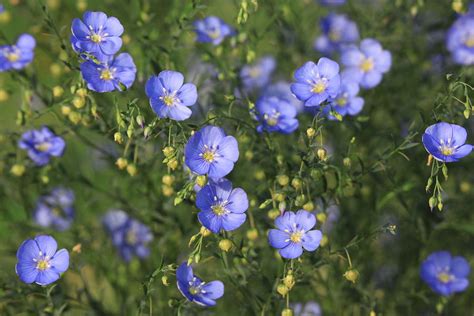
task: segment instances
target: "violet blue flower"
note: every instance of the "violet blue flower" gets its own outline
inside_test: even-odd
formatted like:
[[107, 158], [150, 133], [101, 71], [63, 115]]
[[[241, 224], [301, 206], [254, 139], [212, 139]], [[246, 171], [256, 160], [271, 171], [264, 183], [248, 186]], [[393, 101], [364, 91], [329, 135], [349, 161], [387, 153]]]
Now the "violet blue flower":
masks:
[[342, 77], [340, 89], [336, 97], [329, 99], [329, 106], [325, 107], [324, 109], [327, 113], [329, 119], [335, 119], [335, 117], [330, 114], [329, 110], [335, 111], [342, 116], [348, 115], [353, 116], [358, 114], [362, 109], [364, 105], [364, 99], [358, 96], [359, 90], [359, 86], [357, 82], [349, 80], [344, 76]]
[[194, 22], [195, 31], [197, 35], [196, 41], [203, 43], [211, 43], [214, 45], [219, 45], [226, 37], [233, 36], [235, 32], [234, 29], [227, 24], [221, 19], [217, 17], [213, 16], [209, 16], [201, 20], [198, 20]]
[[22, 282], [29, 284], [34, 282], [35, 283], [44, 286], [52, 283], [59, 279], [60, 275], [68, 269], [69, 265], [69, 253], [65, 248], [57, 251], [57, 242], [53, 237], [45, 235], [41, 235], [27, 240], [22, 243], [17, 252], [17, 263], [15, 267], [16, 272]]
[[38, 166], [43, 166], [49, 163], [51, 157], [58, 157], [62, 156], [65, 148], [65, 142], [60, 136], [56, 136], [48, 127], [44, 126], [37, 130], [31, 130], [24, 133], [23, 134], [19, 142], [19, 148], [26, 150], [31, 160]]
[[240, 74], [240, 78], [242, 82], [243, 87], [245, 91], [252, 91], [260, 89], [268, 85], [271, 80], [271, 76], [276, 66], [276, 62], [274, 58], [270, 56], [265, 56], [254, 63], [250, 65], [246, 65], [241, 69]]
[[56, 188], [52, 190], [50, 194], [42, 196], [38, 199], [34, 213], [34, 219], [37, 224], [44, 227], [52, 227], [60, 231], [65, 230], [69, 228], [74, 218], [74, 203], [75, 197], [73, 191], [65, 188]]
[[0, 46], [0, 72], [8, 71], [13, 69], [15, 70], [19, 70], [24, 68], [33, 61], [34, 57], [34, 49], [36, 45], [36, 42], [32, 35], [26, 34], [22, 34], [14, 45], [6, 45]]
[[355, 43], [359, 40], [359, 32], [356, 23], [349, 19], [346, 15], [332, 13], [322, 19], [320, 23], [323, 34], [316, 38], [314, 45], [314, 49], [326, 55], [341, 51], [341, 49]]
[[294, 132], [298, 127], [299, 123], [296, 118], [297, 112], [295, 107], [285, 100], [275, 97], [263, 97], [258, 100], [256, 104], [257, 115], [261, 124], [257, 128], [258, 132], [268, 131], [269, 132], [277, 132], [287, 134]]
[[176, 272], [177, 286], [182, 295], [188, 300], [202, 306], [208, 307], [216, 305], [216, 300], [220, 298], [224, 295], [224, 284], [220, 281], [203, 282], [200, 278], [194, 275], [192, 267], [183, 262], [178, 268]]
[[266, 87], [263, 92], [262, 97], [276, 97], [284, 100], [292, 105], [296, 109], [297, 113], [301, 113], [304, 109], [304, 103], [299, 100], [292, 94], [291, 89], [291, 84], [287, 82], [283, 81], [279, 81]]
[[465, 144], [467, 136], [467, 133], [465, 129], [459, 125], [440, 122], [441, 123], [434, 124], [428, 127], [422, 137], [423, 144], [428, 153], [432, 155], [436, 160], [444, 162], [455, 162], [471, 153], [473, 146], [469, 144]]
[[452, 25], [447, 33], [446, 38], [446, 44], [447, 48], [451, 55], [455, 63], [462, 65], [474, 65], [474, 10], [471, 9], [470, 13], [464, 15], [458, 18]]
[[154, 112], [161, 118], [169, 118], [178, 121], [184, 120], [190, 117], [192, 113], [191, 109], [188, 108], [196, 103], [198, 96], [196, 87], [194, 84], [190, 83], [183, 84], [184, 80], [184, 76], [180, 73], [175, 71], [166, 70], [159, 73], [158, 76], [153, 76], [147, 81], [145, 89], [147, 95], [150, 100], [150, 104]]

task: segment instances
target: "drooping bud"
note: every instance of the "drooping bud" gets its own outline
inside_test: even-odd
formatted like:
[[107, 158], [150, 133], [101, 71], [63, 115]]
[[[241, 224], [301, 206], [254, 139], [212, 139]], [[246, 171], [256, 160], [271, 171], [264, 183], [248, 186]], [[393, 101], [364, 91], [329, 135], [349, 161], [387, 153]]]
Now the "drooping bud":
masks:
[[222, 239], [219, 243], [219, 248], [224, 251], [227, 252], [232, 248], [232, 241], [228, 239]]

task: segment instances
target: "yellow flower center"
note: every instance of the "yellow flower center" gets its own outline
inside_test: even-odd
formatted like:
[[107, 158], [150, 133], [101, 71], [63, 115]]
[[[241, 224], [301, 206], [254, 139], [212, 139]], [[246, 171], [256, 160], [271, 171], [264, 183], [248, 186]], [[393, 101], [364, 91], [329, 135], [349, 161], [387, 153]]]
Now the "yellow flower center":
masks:
[[102, 36], [98, 34], [92, 34], [90, 38], [92, 42], [96, 43], [100, 43], [102, 40]]
[[442, 272], [437, 275], [438, 280], [443, 283], [448, 283], [452, 278], [450, 274], [443, 272]]
[[200, 293], [200, 289], [199, 287], [191, 286], [189, 289], [189, 291], [191, 295], [195, 295]]
[[278, 121], [277, 118], [273, 117], [271, 117], [266, 120], [266, 121], [269, 126], [273, 126], [277, 125]]
[[106, 69], [102, 70], [102, 71], [100, 75], [100, 79], [108, 81], [113, 79], [113, 76], [110, 70], [109, 69]]
[[255, 78], [259, 76], [261, 72], [260, 68], [256, 66], [255, 67], [251, 67], [250, 71], [249, 72], [249, 76], [253, 78]]
[[465, 42], [465, 45], [470, 48], [474, 47], [474, 34], [473, 34], [469, 36]]
[[336, 31], [332, 31], [329, 33], [329, 37], [331, 41], [335, 42], [339, 40], [340, 40], [341, 36], [340, 32]]
[[37, 264], [36, 268], [42, 271], [43, 271], [49, 268], [50, 266], [49, 262], [47, 260], [43, 259], [37, 262]]
[[17, 53], [10, 53], [6, 55], [6, 58], [11, 62], [16, 62], [20, 57], [21, 56]]
[[208, 32], [208, 36], [212, 39], [216, 39], [220, 37], [220, 30], [218, 29], [211, 31]]
[[343, 97], [339, 97], [341, 98], [337, 98], [336, 102], [338, 106], [342, 106], [341, 107], [346, 105], [347, 103], [347, 98]]
[[292, 233], [291, 232], [290, 239], [293, 243], [297, 243], [301, 242], [303, 234], [303, 232], [301, 231], [297, 231]]
[[220, 216], [224, 214], [225, 214], [226, 210], [225, 209], [222, 205], [214, 205], [213, 207], [212, 205], [212, 210], [216, 215]]
[[205, 151], [202, 155], [203, 159], [208, 162], [210, 163], [214, 161], [215, 157], [215, 153], [213, 151], [209, 150]]
[[314, 93], [320, 93], [324, 91], [326, 87], [326, 85], [323, 81], [319, 81], [315, 84], [314, 84], [311, 91]]
[[165, 95], [167, 96], [162, 97], [162, 99], [166, 106], [170, 106], [174, 105], [175, 101], [175, 98], [174, 97], [170, 95]]
[[130, 245], [134, 245], [137, 241], [137, 237], [134, 231], [133, 230], [129, 230], [126, 235], [126, 239], [128, 244]]
[[35, 147], [38, 151], [45, 152], [51, 147], [51, 144], [47, 142], [45, 142], [35, 145]]
[[374, 64], [371, 58], [365, 58], [361, 63], [360, 65], [360, 69], [365, 72], [371, 71], [374, 67]]
[[449, 156], [453, 154], [454, 152], [454, 148], [446, 146], [442, 146], [440, 149], [441, 153], [446, 156]]

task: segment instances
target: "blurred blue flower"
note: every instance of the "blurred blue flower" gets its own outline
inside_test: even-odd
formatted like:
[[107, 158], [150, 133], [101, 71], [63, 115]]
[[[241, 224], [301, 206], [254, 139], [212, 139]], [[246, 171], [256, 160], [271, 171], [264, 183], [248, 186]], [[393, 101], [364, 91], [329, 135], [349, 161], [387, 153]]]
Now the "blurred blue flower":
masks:
[[300, 100], [305, 102], [305, 106], [311, 107], [318, 106], [329, 98], [337, 96], [340, 86], [339, 66], [336, 62], [324, 57], [319, 60], [317, 65], [311, 61], [307, 62], [295, 72], [294, 77], [296, 82], [292, 83], [291, 88], [292, 93]]
[[243, 189], [239, 188], [232, 189], [232, 183], [228, 180], [223, 178], [217, 181], [211, 181], [198, 192], [196, 196], [196, 205], [201, 211], [198, 215], [199, 220], [203, 226], [215, 233], [219, 233], [221, 230], [230, 231], [237, 229], [245, 222], [246, 218], [245, 212], [248, 208], [249, 204], [247, 195]]
[[6, 11], [4, 5], [2, 4], [0, 4], [0, 14]]
[[321, 308], [319, 304], [313, 301], [310, 301], [306, 303], [298, 303], [292, 304], [293, 314], [295, 316], [321, 316], [322, 314]]
[[275, 97], [262, 97], [257, 100], [256, 107], [258, 118], [261, 124], [257, 128], [258, 132], [268, 131], [269, 132], [277, 132], [287, 134], [294, 132], [298, 127], [299, 123], [296, 117], [297, 113], [296, 108], [284, 99], [282, 99]]
[[34, 57], [34, 49], [36, 45], [36, 41], [31, 35], [27, 34], [21, 34], [15, 45], [6, 45], [0, 46], [0, 72], [8, 71], [12, 69], [17, 70], [22, 69], [32, 62]]
[[31, 130], [24, 133], [23, 134], [19, 142], [19, 148], [26, 150], [31, 160], [38, 166], [43, 166], [49, 163], [51, 157], [57, 157], [62, 156], [65, 148], [65, 142], [60, 136], [56, 136], [48, 127], [44, 126], [37, 130]]
[[388, 51], [383, 49], [380, 43], [373, 39], [368, 38], [361, 41], [360, 48], [353, 46], [345, 48], [342, 53], [341, 58], [341, 62], [346, 68], [342, 74], [358, 82], [362, 88], [368, 89], [377, 86], [381, 81], [384, 73], [386, 73], [390, 69], [392, 61], [391, 53]]
[[68, 269], [69, 263], [69, 253], [65, 248], [57, 251], [57, 243], [53, 237], [45, 235], [41, 235], [31, 239], [25, 240], [18, 249], [17, 254], [17, 263], [15, 267], [17, 274], [22, 282], [29, 284], [34, 282], [40, 285], [44, 286], [52, 283], [59, 279], [60, 275]]
[[316, 217], [310, 212], [303, 210], [299, 210], [296, 214], [291, 211], [287, 211], [275, 219], [275, 225], [278, 229], [271, 229], [268, 236], [269, 242], [271, 246], [279, 250], [280, 255], [284, 258], [291, 259], [297, 258], [301, 256], [303, 252], [303, 248], [307, 251], [315, 251], [319, 246], [322, 236], [321, 230], [310, 230], [316, 225]]
[[466, 259], [460, 256], [452, 257], [448, 251], [437, 251], [430, 254], [426, 260], [422, 264], [420, 268], [420, 277], [430, 286], [432, 290], [441, 295], [448, 296], [457, 292], [462, 292], [468, 287], [469, 283], [470, 266]]
[[271, 56], [265, 56], [254, 63], [250, 65], [246, 65], [241, 69], [240, 73], [240, 77], [243, 87], [245, 91], [252, 91], [260, 89], [268, 85], [271, 80], [271, 76], [275, 69], [276, 65], [275, 59]]
[[335, 52], [338, 52], [348, 45], [353, 44], [359, 40], [359, 32], [356, 23], [349, 19], [346, 15], [332, 13], [322, 19], [320, 24], [323, 34], [316, 38], [314, 45], [314, 49], [326, 55], [329, 55]]
[[442, 122], [440, 123], [434, 124], [428, 127], [422, 137], [422, 141], [427, 152], [431, 154], [436, 160], [444, 162], [455, 162], [471, 153], [473, 146], [469, 144], [465, 144], [467, 136], [466, 130], [459, 125]]
[[85, 52], [90, 54], [102, 62], [107, 61], [109, 57], [113, 55], [119, 51], [122, 45], [122, 40], [120, 37], [125, 29], [116, 17], [108, 17], [104, 12], [96, 12], [86, 11], [83, 16], [83, 20], [76, 18], [73, 20], [71, 30], [72, 34], [71, 39], [72, 48], [77, 52]]
[[177, 287], [184, 297], [190, 301], [202, 306], [216, 306], [216, 300], [222, 297], [224, 293], [224, 284], [220, 281], [203, 282], [200, 278], [194, 275], [192, 267], [183, 262], [178, 268], [176, 272], [177, 283]]
[[128, 262], [132, 259], [134, 255], [142, 259], [148, 257], [150, 252], [147, 244], [153, 239], [153, 235], [148, 227], [142, 223], [130, 217], [124, 212], [120, 210], [111, 210], [106, 213], [102, 219], [102, 223], [112, 238], [112, 242], [119, 252], [124, 261]]
[[43, 196], [38, 199], [34, 213], [34, 219], [37, 224], [44, 227], [53, 227], [58, 230], [61, 231], [65, 230], [69, 228], [74, 218], [74, 206], [73, 206], [75, 198], [73, 190], [62, 188], [56, 188], [51, 191], [51, 193]]
[[291, 84], [287, 82], [283, 81], [279, 81], [266, 87], [262, 93], [262, 97], [276, 97], [284, 100], [292, 105], [296, 109], [297, 113], [301, 113], [304, 109], [304, 103], [299, 100], [292, 94], [291, 89]]
[[86, 81], [88, 89], [101, 93], [106, 92], [110, 92], [115, 90], [122, 91], [131, 87], [135, 79], [136, 73], [136, 67], [132, 58], [128, 53], [122, 53], [114, 57], [110, 57], [105, 63], [98, 64], [91, 60], [87, 60], [81, 64], [80, 68], [84, 80]]
[[463, 65], [474, 65], [474, 10], [458, 18], [453, 24], [447, 33], [446, 40], [446, 45], [449, 52], [450, 52], [455, 63]]
[[329, 100], [329, 106], [323, 108], [325, 109], [329, 119], [333, 120], [337, 119], [329, 113], [329, 109], [338, 113], [342, 116], [349, 115], [353, 116], [358, 114], [362, 109], [364, 105], [364, 99], [358, 96], [359, 90], [359, 86], [357, 82], [347, 79], [343, 75], [341, 82], [340, 90], [336, 97]]
[[197, 35], [196, 41], [203, 43], [211, 43], [214, 45], [219, 45], [225, 38], [229, 36], [233, 36], [235, 33], [234, 29], [227, 24], [221, 19], [212, 15], [201, 20], [198, 20], [194, 22], [195, 31]]
[[212, 179], [218, 179], [224, 177], [231, 172], [239, 156], [239, 152], [237, 140], [232, 136], [227, 136], [222, 128], [208, 125], [193, 134], [188, 141], [185, 148], [185, 162], [191, 171], [200, 175], [208, 174]]
[[190, 117], [192, 112], [188, 107], [193, 105], [196, 103], [198, 96], [196, 86], [190, 82], [183, 85], [184, 77], [180, 72], [166, 70], [159, 73], [158, 76], [153, 76], [147, 81], [145, 89], [146, 93], [150, 100], [150, 104], [155, 113], [161, 118], [169, 118], [178, 121], [184, 120]]
[[319, 0], [320, 4], [328, 6], [338, 6], [342, 5], [346, 3], [346, 0]]

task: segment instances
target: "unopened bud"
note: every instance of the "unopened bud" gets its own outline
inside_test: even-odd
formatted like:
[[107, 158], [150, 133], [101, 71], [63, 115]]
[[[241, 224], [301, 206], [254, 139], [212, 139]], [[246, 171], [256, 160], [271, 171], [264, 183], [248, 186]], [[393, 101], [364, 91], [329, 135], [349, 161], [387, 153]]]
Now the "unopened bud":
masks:
[[178, 166], [178, 160], [174, 158], [172, 159], [171, 160], [167, 162], [167, 165], [170, 169], [175, 170]]
[[293, 316], [294, 314], [293, 315], [293, 310], [289, 308], [284, 308], [286, 309], [282, 310], [281, 316]]
[[294, 178], [291, 183], [292, 186], [297, 190], [301, 189], [303, 184], [302, 180], [298, 178]]
[[83, 98], [85, 98], [86, 97], [88, 93], [87, 89], [83, 88], [81, 88], [77, 90], [75, 94], [80, 97]]
[[139, 126], [143, 128], [144, 124], [145, 124], [145, 120], [143, 116], [142, 115], [138, 115], [136, 118], [136, 121]]
[[277, 176], [277, 181], [281, 186], [285, 186], [289, 184], [289, 177], [286, 175], [281, 175]]
[[166, 157], [170, 157], [174, 152], [174, 148], [170, 146], [164, 147], [162, 151], [165, 156]]
[[291, 290], [295, 284], [295, 280], [293, 275], [292, 274], [288, 274], [284, 279], [283, 282], [288, 289]]
[[123, 158], [118, 158], [116, 162], [117, 167], [121, 170], [125, 169], [127, 167], [128, 163], [127, 159]]
[[54, 97], [57, 98], [61, 97], [63, 95], [64, 91], [64, 89], [60, 86], [54, 86], [52, 92]]
[[135, 165], [136, 164], [129, 164], [126, 169], [130, 176], [132, 176], [132, 177], [136, 175], [138, 171]]
[[195, 181], [198, 186], [202, 187], [206, 185], [207, 181], [207, 177], [204, 175], [200, 175], [196, 177], [196, 181]]
[[326, 149], [322, 148], [319, 148], [317, 151], [317, 155], [320, 160], [322, 161], [326, 160], [327, 156], [327, 152]]
[[267, 215], [270, 219], [274, 220], [275, 219], [280, 215], [280, 211], [277, 209], [273, 209], [269, 211], [268, 211]]
[[173, 195], [174, 193], [174, 189], [171, 187], [167, 185], [163, 185], [162, 188], [162, 192], [164, 196], [169, 197]]
[[350, 269], [345, 272], [343, 276], [349, 281], [353, 283], [354, 283], [358, 280], [359, 274], [359, 272], [355, 269]]
[[20, 164], [14, 164], [11, 168], [10, 172], [15, 176], [20, 177], [25, 173], [26, 169], [26, 167], [24, 165]]
[[78, 109], [83, 108], [85, 105], [85, 99], [81, 97], [74, 97], [72, 101], [73, 106]]
[[123, 142], [123, 137], [121, 133], [120, 132], [116, 132], [115, 134], [114, 132], [114, 141], [118, 143], [118, 144], [122, 144]]
[[277, 287], [277, 291], [281, 296], [285, 297], [289, 291], [289, 290], [285, 284], [279, 284]]
[[323, 222], [324, 224], [327, 218], [327, 215], [325, 213], [321, 212], [317, 214], [316, 217], [318, 221], [319, 222], [323, 224]]
[[246, 235], [248, 239], [253, 241], [257, 239], [258, 237], [258, 230], [254, 228], [247, 230]]
[[81, 253], [82, 249], [82, 245], [83, 244], [79, 243], [75, 245], [72, 249], [73, 252], [76, 253]]
[[162, 178], [162, 183], [166, 185], [171, 186], [174, 182], [175, 177], [171, 175], [164, 175]]
[[204, 237], [206, 237], [212, 234], [212, 232], [208, 229], [205, 227], [203, 225], [200, 229], [200, 234]]
[[316, 133], [316, 130], [313, 128], [308, 128], [306, 131], [307, 136], [310, 138], [314, 137]]
[[232, 248], [232, 241], [228, 239], [222, 239], [219, 243], [219, 248], [224, 251], [227, 252]]
[[163, 277], [162, 275], [161, 281], [164, 286], [169, 286], [168, 278], [165, 274]]
[[310, 201], [308, 202], [307, 203], [303, 205], [303, 209], [307, 211], [312, 211], [314, 210], [314, 206], [313, 202]]
[[345, 157], [343, 160], [343, 163], [345, 167], [350, 168], [351, 166], [351, 159], [349, 157]]

